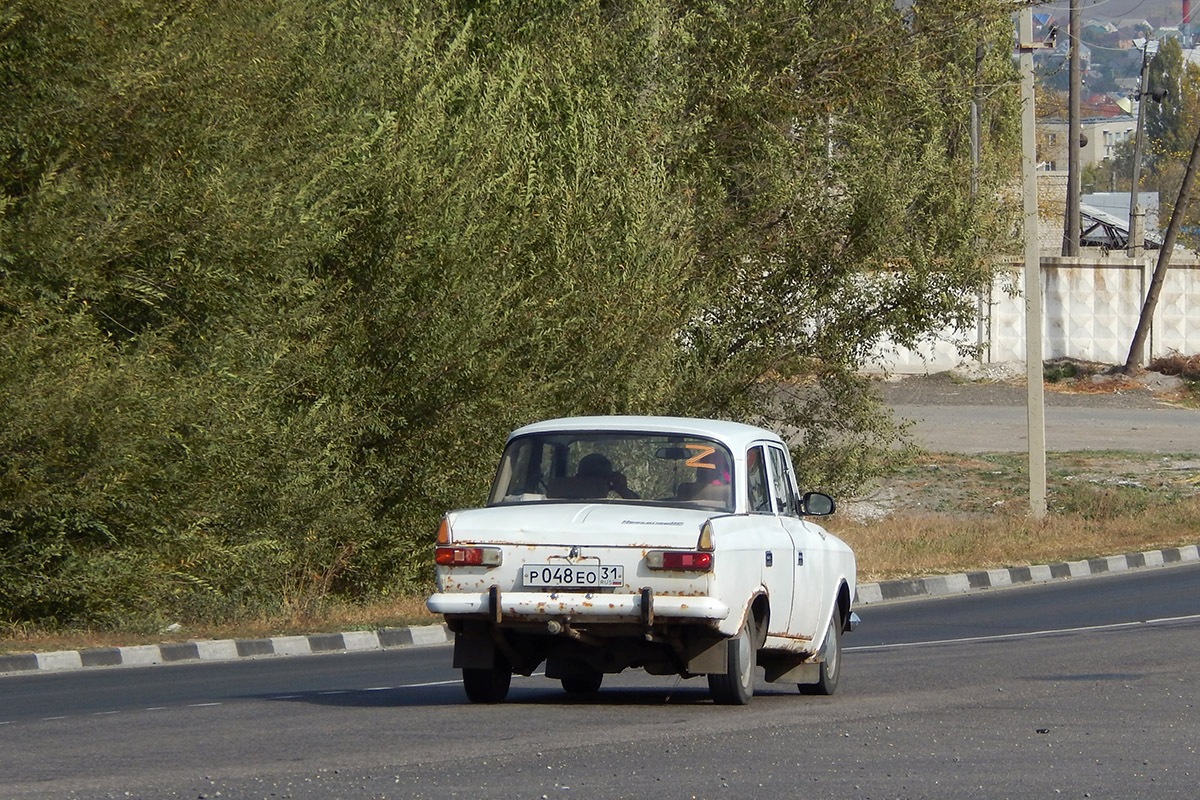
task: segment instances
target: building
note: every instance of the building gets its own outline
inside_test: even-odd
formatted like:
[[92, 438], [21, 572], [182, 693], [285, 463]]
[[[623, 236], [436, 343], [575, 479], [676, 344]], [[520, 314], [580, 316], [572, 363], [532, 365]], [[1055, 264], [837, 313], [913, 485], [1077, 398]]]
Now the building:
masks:
[[[1119, 145], [1135, 136], [1136, 128], [1136, 119], [1128, 114], [1112, 117], [1096, 117], [1080, 120], [1080, 130], [1085, 142], [1081, 147], [1079, 156], [1081, 168], [1114, 158]], [[1067, 169], [1068, 159], [1069, 122], [1063, 119], [1042, 119], [1037, 122], [1041, 141], [1039, 156], [1040, 167], [1048, 171], [1062, 171]]]

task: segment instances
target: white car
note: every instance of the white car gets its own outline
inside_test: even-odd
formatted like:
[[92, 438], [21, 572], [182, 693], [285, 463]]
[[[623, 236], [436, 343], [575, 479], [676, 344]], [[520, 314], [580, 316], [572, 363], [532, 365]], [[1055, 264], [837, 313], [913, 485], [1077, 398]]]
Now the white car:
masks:
[[517, 429], [509, 437], [485, 508], [449, 512], [439, 527], [436, 549], [436, 591], [426, 603], [455, 633], [454, 666], [461, 669], [466, 694], [472, 702], [500, 702], [506, 697], [512, 674], [530, 675], [545, 661], [545, 674], [573, 693], [597, 692], [605, 675], [639, 667], [654, 675], [706, 676], [715, 702], [746, 705], [753, 696], [756, 666], [762, 666], [766, 681], [796, 683], [803, 693], [833, 694], [841, 669], [841, 634], [855, 626], [856, 561], [848, 545], [805, 517], [832, 514], [835, 505], [829, 495], [799, 492], [788, 449], [779, 436], [765, 429], [732, 422], [668, 417], [606, 416], [549, 420]]

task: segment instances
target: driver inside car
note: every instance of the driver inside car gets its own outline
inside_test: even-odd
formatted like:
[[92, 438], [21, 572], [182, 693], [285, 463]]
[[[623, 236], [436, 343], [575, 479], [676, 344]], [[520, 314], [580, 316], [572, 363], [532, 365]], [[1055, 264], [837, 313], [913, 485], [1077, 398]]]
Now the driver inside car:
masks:
[[576, 473], [578, 477], [599, 478], [607, 478], [609, 490], [617, 494], [624, 499], [640, 499], [640, 496], [629, 488], [625, 475], [613, 469], [612, 465], [608, 458], [600, 453], [591, 453], [581, 459]]

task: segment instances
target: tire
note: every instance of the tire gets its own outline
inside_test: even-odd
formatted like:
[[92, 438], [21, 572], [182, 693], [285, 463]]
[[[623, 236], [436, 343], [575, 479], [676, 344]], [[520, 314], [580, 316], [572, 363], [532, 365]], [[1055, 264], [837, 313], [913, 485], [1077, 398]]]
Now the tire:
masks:
[[815, 684], [798, 684], [801, 694], [830, 696], [835, 693], [840, 678], [842, 658], [842, 648], [841, 643], [842, 627], [840, 609], [835, 606], [820, 654], [819, 679]]
[[600, 688], [604, 677], [602, 672], [596, 671], [589, 671], [572, 674], [561, 678], [562, 687], [568, 694], [581, 695], [595, 694]]
[[468, 700], [473, 703], [499, 703], [505, 699], [509, 690], [512, 674], [511, 669], [506, 660], [498, 655], [492, 668], [462, 668], [462, 681]]
[[745, 705], [749, 703], [754, 693], [754, 683], [756, 663], [756, 639], [754, 635], [752, 618], [748, 618], [739, 633], [728, 642], [727, 653], [727, 672], [723, 674], [708, 674], [708, 681], [711, 695], [715, 703], [725, 705]]

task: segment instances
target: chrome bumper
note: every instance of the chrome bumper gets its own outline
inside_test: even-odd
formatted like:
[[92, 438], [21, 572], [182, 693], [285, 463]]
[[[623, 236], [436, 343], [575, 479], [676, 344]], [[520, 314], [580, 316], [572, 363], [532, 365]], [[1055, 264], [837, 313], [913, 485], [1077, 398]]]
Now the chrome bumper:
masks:
[[494, 591], [478, 593], [435, 593], [428, 598], [427, 605], [430, 612], [447, 615], [467, 615], [488, 616], [498, 619], [518, 618], [539, 620], [559, 617], [586, 618], [617, 618], [640, 619], [667, 618], [713, 620], [725, 620], [731, 612], [727, 605], [709, 597], [693, 597], [634, 594], [507, 592]]

